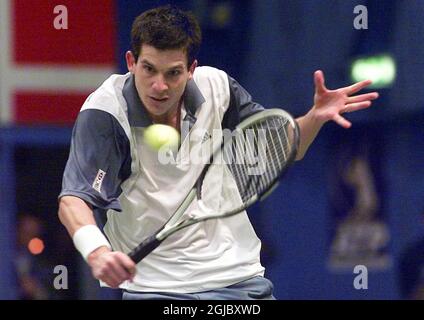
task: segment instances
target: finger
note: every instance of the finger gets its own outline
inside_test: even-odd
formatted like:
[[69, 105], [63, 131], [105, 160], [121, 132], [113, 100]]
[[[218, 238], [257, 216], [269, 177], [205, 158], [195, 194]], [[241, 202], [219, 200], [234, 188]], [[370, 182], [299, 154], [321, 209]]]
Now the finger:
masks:
[[121, 283], [118, 279], [110, 277], [105, 279], [100, 279], [104, 282], [109, 286], [112, 288], [119, 288], [119, 286]]
[[344, 88], [344, 91], [349, 95], [353, 94], [357, 92], [370, 85], [373, 82], [370, 80], [364, 80], [360, 82], [358, 82], [350, 86]]
[[344, 109], [342, 113], [347, 113], [356, 111], [370, 107], [372, 103], [370, 102], [372, 101], [365, 101], [363, 102], [347, 104]]
[[106, 261], [102, 269], [97, 271], [97, 278], [109, 284], [113, 284], [116, 287], [124, 281], [130, 279], [130, 275], [120, 264], [119, 258], [117, 259], [115, 254], [111, 252], [111, 254]]
[[130, 276], [131, 281], [134, 277], [136, 272], [136, 265], [131, 258], [124, 254], [122, 254], [121, 256], [120, 254], [120, 259], [123, 266]]
[[372, 93], [363, 94], [351, 97], [348, 97], [347, 101], [345, 102], [348, 104], [365, 101], [368, 100], [374, 100], [378, 98], [379, 96], [380, 95], [376, 92], [372, 92]]
[[105, 274], [100, 277], [97, 278], [110, 286], [114, 288], [120, 287], [119, 286], [122, 281], [121, 282], [118, 276], [117, 276], [113, 270], [109, 269], [106, 274]]
[[340, 115], [338, 114], [337, 114], [333, 117], [333, 121], [334, 121], [339, 125], [346, 129], [350, 128], [352, 124]]
[[111, 266], [111, 270], [115, 276], [119, 278], [120, 283], [126, 280], [132, 279], [133, 275], [126, 267], [122, 260], [122, 257], [120, 256], [116, 256], [115, 259], [115, 264], [114, 262]]
[[327, 90], [325, 86], [325, 80], [323, 72], [321, 70], [317, 70], [314, 74], [314, 82], [316, 91], [318, 94], [322, 94], [323, 93]]

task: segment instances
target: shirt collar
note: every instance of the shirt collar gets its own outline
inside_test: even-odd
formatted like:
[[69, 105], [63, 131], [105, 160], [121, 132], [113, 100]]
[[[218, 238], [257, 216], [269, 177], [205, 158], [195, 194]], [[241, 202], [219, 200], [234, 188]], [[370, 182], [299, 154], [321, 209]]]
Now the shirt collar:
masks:
[[[123, 95], [128, 107], [128, 117], [130, 126], [137, 127], [146, 127], [152, 124], [152, 121], [148, 114], [144, 105], [140, 99], [135, 84], [134, 76], [132, 73], [129, 78], [125, 82], [123, 89]], [[197, 110], [205, 101], [203, 96], [193, 79], [192, 79], [187, 82], [185, 90], [183, 94], [184, 106], [187, 112], [187, 116], [195, 120], [196, 119], [195, 115]]]

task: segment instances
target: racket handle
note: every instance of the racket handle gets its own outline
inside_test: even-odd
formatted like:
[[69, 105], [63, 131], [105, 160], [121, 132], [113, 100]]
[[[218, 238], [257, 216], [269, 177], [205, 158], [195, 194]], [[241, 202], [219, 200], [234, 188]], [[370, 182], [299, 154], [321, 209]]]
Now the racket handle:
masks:
[[159, 246], [159, 245], [162, 241], [157, 239], [156, 236], [158, 234], [155, 234], [151, 236], [142, 241], [138, 246], [131, 251], [128, 255], [135, 263], [139, 262], [150, 253]]

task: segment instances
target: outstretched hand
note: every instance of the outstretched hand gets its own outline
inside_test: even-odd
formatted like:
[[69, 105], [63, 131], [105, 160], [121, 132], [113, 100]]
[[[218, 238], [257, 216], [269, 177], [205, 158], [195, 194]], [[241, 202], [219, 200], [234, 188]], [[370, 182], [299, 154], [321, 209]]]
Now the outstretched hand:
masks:
[[352, 124], [341, 115], [344, 113], [352, 112], [370, 107], [373, 99], [374, 100], [378, 97], [378, 93], [374, 92], [353, 96], [352, 95], [373, 83], [369, 80], [365, 80], [346, 87], [333, 90], [326, 89], [324, 75], [320, 69], [314, 73], [315, 90], [313, 111], [315, 114], [315, 118], [324, 123], [330, 120], [334, 121], [341, 126], [345, 128], [350, 128]]

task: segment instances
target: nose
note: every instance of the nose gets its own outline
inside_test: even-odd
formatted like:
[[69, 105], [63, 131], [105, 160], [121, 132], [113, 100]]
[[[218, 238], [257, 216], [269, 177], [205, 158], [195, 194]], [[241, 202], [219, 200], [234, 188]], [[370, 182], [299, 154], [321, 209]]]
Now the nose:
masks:
[[158, 75], [154, 80], [152, 86], [153, 89], [158, 92], [162, 92], [167, 90], [168, 88], [168, 86], [166, 82], [164, 77], [162, 75]]

